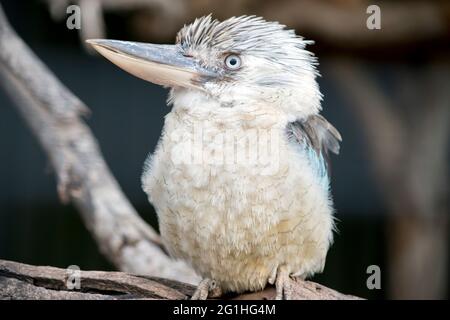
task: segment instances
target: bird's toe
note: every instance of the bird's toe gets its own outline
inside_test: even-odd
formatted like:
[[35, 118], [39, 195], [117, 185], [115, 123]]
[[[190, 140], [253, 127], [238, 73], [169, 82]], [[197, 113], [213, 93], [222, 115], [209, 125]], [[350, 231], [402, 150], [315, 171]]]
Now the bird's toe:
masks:
[[191, 300], [205, 300], [209, 297], [213, 298], [221, 296], [222, 292], [216, 281], [206, 278], [200, 282], [191, 298]]
[[289, 274], [289, 272], [286, 266], [279, 266], [276, 275], [275, 285], [276, 287], [276, 293], [275, 300], [292, 300], [293, 292], [293, 290], [291, 284], [291, 280]]

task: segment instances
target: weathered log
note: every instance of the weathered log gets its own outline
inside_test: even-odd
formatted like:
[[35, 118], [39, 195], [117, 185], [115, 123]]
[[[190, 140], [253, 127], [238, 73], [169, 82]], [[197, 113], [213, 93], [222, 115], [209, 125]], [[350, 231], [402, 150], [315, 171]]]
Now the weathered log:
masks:
[[[0, 299], [48, 299], [53, 300], [58, 299], [107, 300], [134, 299], [166, 299], [181, 300], [190, 298], [196, 288], [192, 285], [162, 278], [145, 276], [133, 275], [121, 272], [87, 271], [80, 271], [76, 274], [80, 280], [80, 287], [72, 289], [74, 273], [72, 269], [66, 269], [44, 266], [34, 266], [0, 259]], [[295, 279], [292, 283], [294, 290], [294, 298], [298, 299], [319, 300], [353, 300], [361, 298], [343, 294], [314, 282]], [[230, 295], [225, 298], [229, 299], [270, 300], [275, 297], [275, 291], [273, 287], [268, 287], [264, 291], [236, 296]]]

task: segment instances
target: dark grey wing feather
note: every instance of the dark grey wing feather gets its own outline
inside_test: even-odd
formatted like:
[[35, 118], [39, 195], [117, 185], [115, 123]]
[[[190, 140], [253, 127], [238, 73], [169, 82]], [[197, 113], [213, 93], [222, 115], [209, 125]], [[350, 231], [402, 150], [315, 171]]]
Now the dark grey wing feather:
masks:
[[288, 137], [298, 143], [306, 144], [316, 151], [319, 156], [321, 153], [324, 158], [328, 158], [328, 152], [330, 151], [336, 154], [339, 154], [340, 147], [340, 143], [342, 140], [341, 136], [337, 129], [332, 125], [321, 115], [313, 115], [304, 120], [299, 120], [288, 124], [287, 129]]

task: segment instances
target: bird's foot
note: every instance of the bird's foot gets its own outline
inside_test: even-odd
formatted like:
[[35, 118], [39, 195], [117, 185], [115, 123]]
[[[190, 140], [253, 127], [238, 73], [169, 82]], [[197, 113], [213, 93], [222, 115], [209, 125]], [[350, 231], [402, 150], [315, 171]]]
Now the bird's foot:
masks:
[[276, 293], [275, 300], [292, 300], [293, 294], [293, 290], [292, 281], [293, 281], [290, 277], [289, 271], [286, 266], [282, 265], [277, 268], [269, 278], [268, 280], [271, 284], [275, 283], [276, 289]]
[[209, 297], [212, 298], [216, 298], [221, 296], [222, 294], [221, 288], [218, 286], [216, 281], [206, 278], [200, 282], [191, 298], [191, 300], [205, 300]]

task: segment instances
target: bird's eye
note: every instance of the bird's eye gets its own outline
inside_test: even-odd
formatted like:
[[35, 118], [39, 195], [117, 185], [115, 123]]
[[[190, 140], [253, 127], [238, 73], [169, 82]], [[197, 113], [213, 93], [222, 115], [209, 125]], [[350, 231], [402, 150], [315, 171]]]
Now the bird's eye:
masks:
[[241, 66], [241, 59], [238, 55], [234, 54], [229, 54], [231, 55], [226, 56], [225, 60], [225, 64], [226, 68], [232, 70], [236, 70], [240, 68]]

